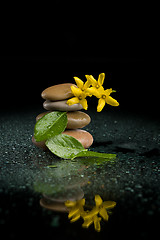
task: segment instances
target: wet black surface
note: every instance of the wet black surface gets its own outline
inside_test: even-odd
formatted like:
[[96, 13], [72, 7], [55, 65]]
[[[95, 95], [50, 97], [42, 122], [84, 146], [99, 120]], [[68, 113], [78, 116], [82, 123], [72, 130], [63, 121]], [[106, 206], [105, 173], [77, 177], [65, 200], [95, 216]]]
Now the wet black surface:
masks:
[[[8, 239], [18, 239], [36, 237], [37, 239], [48, 238], [56, 239], [62, 237], [69, 239], [82, 239], [86, 238], [97, 239], [112, 239], [116, 238], [131, 239], [146, 239], [151, 237], [155, 239], [158, 232], [160, 212], [160, 125], [159, 121], [150, 117], [141, 114], [137, 115], [123, 112], [114, 108], [97, 113], [95, 109], [91, 109], [87, 112], [91, 117], [92, 121], [85, 129], [91, 133], [94, 138], [94, 142], [90, 150], [109, 153], [117, 153], [117, 158], [112, 161], [104, 161], [101, 159], [76, 159], [73, 161], [60, 159], [48, 152], [44, 152], [32, 145], [31, 139], [35, 122], [35, 117], [44, 110], [38, 105], [34, 108], [21, 112], [5, 113], [1, 115], [1, 130], [0, 192], [0, 220], [1, 234]], [[80, 199], [84, 197], [88, 205], [94, 205], [94, 197], [97, 193], [100, 195], [104, 201], [115, 201], [117, 204], [113, 210], [108, 222], [102, 222], [100, 233], [95, 232], [94, 227], [90, 226], [87, 230], [82, 228], [83, 221], [79, 220], [74, 223], [70, 223], [68, 219], [67, 213], [46, 209], [40, 206], [40, 199], [45, 199], [48, 203], [63, 202], [67, 199]], [[53, 165], [53, 168], [48, 168], [47, 165]]]

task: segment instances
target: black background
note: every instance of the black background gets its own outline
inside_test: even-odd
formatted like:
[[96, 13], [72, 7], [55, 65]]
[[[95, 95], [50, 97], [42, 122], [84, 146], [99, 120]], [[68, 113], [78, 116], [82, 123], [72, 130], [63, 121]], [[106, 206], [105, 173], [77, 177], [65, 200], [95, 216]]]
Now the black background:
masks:
[[[97, 80], [99, 73], [104, 72], [106, 75], [104, 87], [118, 90], [111, 95], [119, 101], [120, 105], [115, 111], [120, 111], [124, 110], [127, 112], [144, 113], [151, 117], [159, 115], [158, 111], [159, 107], [159, 85], [157, 71], [158, 67], [156, 39], [157, 41], [157, 19], [156, 6], [151, 4], [129, 3], [122, 2], [117, 3], [112, 6], [110, 2], [89, 2], [77, 1], [76, 3], [55, 1], [53, 6], [30, 5], [18, 8], [14, 11], [11, 5], [3, 8], [1, 27], [1, 55], [0, 59], [1, 99], [1, 108], [5, 111], [15, 110], [20, 111], [38, 104], [42, 105], [41, 92], [46, 88], [55, 84], [67, 82], [74, 82], [73, 76], [77, 76], [85, 81], [85, 74], [92, 74]], [[89, 108], [92, 104], [96, 109], [97, 100], [93, 98], [89, 100]]]
[[[77, 49], [77, 56], [70, 45], [71, 54], [56, 54], [52, 56], [1, 56], [1, 109], [4, 111], [20, 111], [31, 108], [36, 105], [42, 105], [44, 100], [41, 97], [41, 92], [46, 88], [55, 84], [69, 82], [74, 83], [73, 77], [76, 76], [85, 81], [85, 74], [92, 74], [97, 80], [99, 73], [104, 72], [106, 75], [104, 85], [105, 88], [112, 88], [118, 92], [111, 94], [121, 104], [115, 111], [121, 111], [146, 114], [152, 117], [158, 117], [159, 102], [158, 83], [155, 73], [156, 69], [156, 61], [150, 58], [134, 57], [121, 57], [111, 58], [100, 54], [85, 55]], [[97, 103], [97, 99], [94, 97], [88, 99], [89, 107], [94, 107], [96, 110]], [[107, 104], [106, 110], [113, 108]]]
[[[125, 112], [125, 116], [130, 113], [144, 115], [148, 118], [159, 118], [159, 76], [156, 74], [158, 67], [156, 40], [158, 14], [156, 14], [157, 5], [149, 3], [142, 4], [134, 2], [127, 3], [123, 2], [116, 3], [112, 6], [106, 5], [106, 0], [103, 5], [100, 1], [86, 5], [90, 1], [77, 1], [74, 3], [66, 1], [58, 1], [58, 5], [55, 0], [52, 6], [39, 3], [35, 5], [28, 3], [23, 6], [14, 2], [14, 6], [8, 3], [6, 7], [1, 7], [2, 11], [0, 18], [1, 22], [0, 35], [1, 45], [0, 68], [0, 115], [5, 112], [10, 113], [18, 112], [22, 114], [27, 111], [36, 107], [42, 106], [44, 100], [41, 97], [41, 92], [46, 88], [55, 84], [67, 82], [75, 83], [73, 77], [77, 76], [85, 81], [85, 74], [92, 74], [97, 80], [99, 73], [104, 72], [106, 76], [104, 84], [104, 88], [112, 88], [118, 92], [111, 94], [120, 103], [119, 107], [106, 106], [103, 111], [115, 111], [121, 113]], [[130, 225], [129, 231], [138, 220], [138, 229], [129, 232], [134, 236], [135, 232], [141, 231], [142, 223], [148, 223], [144, 228], [147, 232], [149, 231], [154, 234], [156, 220], [152, 221], [144, 220], [145, 216], [138, 219], [134, 211], [133, 224], [129, 222], [126, 226], [122, 220], [119, 228], [123, 237], [124, 228], [126, 231], [125, 235], [128, 240], [127, 226]], [[25, 195], [15, 194], [16, 199], [13, 198], [12, 192], [7, 201], [5, 194], [3, 197], [7, 210], [10, 202], [17, 201], [17, 197], [20, 199], [15, 206], [13, 213], [15, 218], [18, 203], [23, 201]], [[97, 99], [92, 97], [89, 101], [89, 108], [93, 107], [96, 112]], [[126, 206], [126, 212], [120, 215], [127, 223], [128, 208]], [[37, 220], [37, 212], [31, 208], [35, 221]], [[115, 235], [119, 233], [113, 225], [112, 231]], [[19, 214], [25, 216], [20, 206]], [[36, 230], [42, 225], [37, 224], [37, 228], [32, 224]], [[30, 221], [30, 215], [24, 218]], [[45, 223], [44, 228], [49, 223], [44, 219]], [[38, 234], [35, 229], [34, 236]], [[28, 206], [25, 211], [28, 213]], [[26, 228], [25, 223], [22, 229]], [[27, 236], [31, 233], [28, 230]], [[14, 223], [10, 224], [14, 228]], [[150, 177], [146, 179], [149, 181]]]

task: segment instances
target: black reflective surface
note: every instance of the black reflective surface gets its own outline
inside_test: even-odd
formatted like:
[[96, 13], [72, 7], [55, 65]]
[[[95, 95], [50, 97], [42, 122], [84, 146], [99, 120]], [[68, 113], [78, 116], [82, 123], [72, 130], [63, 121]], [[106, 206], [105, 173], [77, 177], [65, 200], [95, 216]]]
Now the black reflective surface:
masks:
[[[95, 108], [91, 109], [87, 112], [91, 117], [92, 121], [85, 129], [89, 131], [94, 137], [94, 142], [90, 149], [96, 151], [117, 154], [117, 158], [111, 161], [106, 161], [101, 159], [81, 158], [72, 161], [59, 159], [49, 152], [44, 152], [32, 145], [31, 139], [33, 132], [35, 121], [35, 117], [44, 110], [38, 105], [34, 108], [19, 112], [5, 113], [0, 116], [1, 125], [0, 132], [1, 137], [0, 186], [0, 218], [1, 234], [7, 238], [12, 239], [18, 239], [34, 237], [39, 238], [49, 238], [56, 239], [62, 237], [69, 239], [82, 239], [86, 238], [99, 239], [112, 239], [116, 238], [131, 239], [146, 239], [150, 237], [154, 237], [159, 233], [160, 201], [160, 125], [159, 121], [153, 118], [143, 115], [130, 114], [116, 109], [109, 109], [98, 114]], [[94, 206], [94, 196], [99, 194], [104, 201], [115, 201], [117, 206], [113, 209], [108, 222], [102, 221], [100, 232], [96, 232], [93, 225], [86, 229], [82, 228], [83, 219], [81, 219], [71, 224], [64, 206], [64, 202], [69, 199], [73, 201], [85, 198], [87, 206]]]

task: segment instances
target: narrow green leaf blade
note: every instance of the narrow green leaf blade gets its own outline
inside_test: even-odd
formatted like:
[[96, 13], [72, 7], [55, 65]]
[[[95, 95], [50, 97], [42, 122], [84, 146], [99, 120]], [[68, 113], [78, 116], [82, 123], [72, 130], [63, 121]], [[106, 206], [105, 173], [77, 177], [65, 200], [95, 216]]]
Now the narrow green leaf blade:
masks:
[[65, 130], [67, 123], [67, 116], [66, 112], [63, 112], [55, 111], [50, 113], [49, 113], [45, 115], [38, 121], [37, 122], [34, 129], [34, 135], [35, 139], [37, 142], [46, 140], [51, 137], [59, 134]]
[[66, 159], [70, 159], [72, 158], [80, 152], [85, 151], [87, 151], [79, 141], [73, 137], [68, 135], [63, 134], [59, 134], [51, 138], [46, 141], [46, 145], [49, 149], [51, 152], [60, 157]]
[[91, 151], [84, 151], [86, 152], [82, 151], [83, 152], [80, 152], [76, 155], [71, 158], [73, 159], [77, 157], [92, 157], [107, 158], [105, 159], [112, 160], [110, 159], [116, 158], [116, 154], [112, 154], [102, 153]]

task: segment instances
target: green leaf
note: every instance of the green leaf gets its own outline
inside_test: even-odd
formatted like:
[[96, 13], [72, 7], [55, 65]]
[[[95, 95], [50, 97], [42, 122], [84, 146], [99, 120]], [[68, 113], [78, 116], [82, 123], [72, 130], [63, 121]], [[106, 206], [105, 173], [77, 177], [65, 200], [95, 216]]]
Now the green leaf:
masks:
[[67, 123], [67, 116], [66, 112], [63, 112], [55, 111], [50, 113], [49, 113], [45, 115], [38, 121], [37, 122], [34, 129], [34, 135], [35, 139], [37, 142], [46, 140], [51, 137], [59, 134], [65, 130]]
[[114, 159], [112, 158], [116, 158], [116, 154], [112, 154], [102, 153], [91, 151], [84, 151], [86, 152], [82, 151], [84, 152], [79, 152], [78, 154], [72, 157], [72, 159], [76, 158], [77, 157], [94, 157], [105, 158], [109, 160]]
[[81, 152], [86, 151], [87, 151], [79, 141], [73, 137], [68, 135], [63, 134], [59, 134], [47, 140], [45, 144], [49, 149], [51, 152], [60, 157], [66, 159], [70, 159], [74, 158], [74, 156]]

